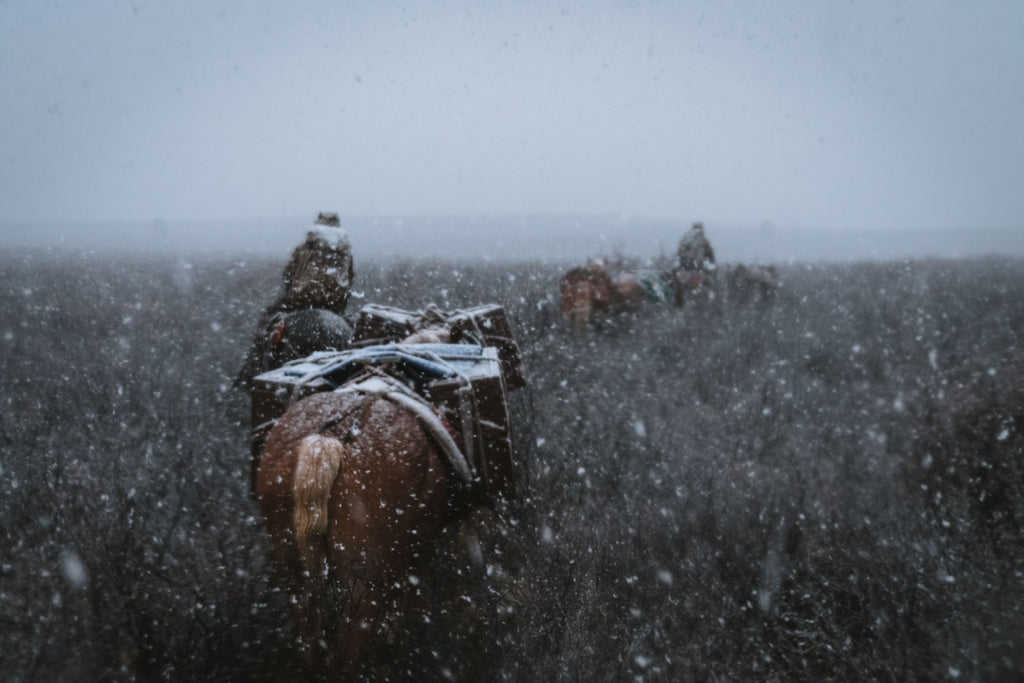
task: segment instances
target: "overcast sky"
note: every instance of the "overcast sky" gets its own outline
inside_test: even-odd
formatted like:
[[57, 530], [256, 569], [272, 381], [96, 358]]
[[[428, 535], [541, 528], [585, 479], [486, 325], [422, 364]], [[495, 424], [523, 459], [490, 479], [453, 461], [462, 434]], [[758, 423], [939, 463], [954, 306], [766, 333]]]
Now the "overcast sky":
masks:
[[0, 222], [60, 220], [171, 220], [315, 214], [321, 208], [352, 215], [599, 213], [829, 228], [971, 226], [1024, 227], [1024, 2], [911, 0], [907, 2], [487, 2], [137, 2], [0, 0]]

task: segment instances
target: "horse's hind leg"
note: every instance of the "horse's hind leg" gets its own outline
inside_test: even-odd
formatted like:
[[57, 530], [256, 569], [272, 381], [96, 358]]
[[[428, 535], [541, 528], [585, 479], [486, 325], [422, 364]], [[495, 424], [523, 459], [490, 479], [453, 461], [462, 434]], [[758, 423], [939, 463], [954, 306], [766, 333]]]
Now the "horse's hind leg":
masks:
[[[423, 545], [435, 537], [445, 520], [448, 489], [445, 466], [434, 444], [409, 413], [390, 404], [379, 402], [382, 411], [376, 415], [391, 425], [387, 438], [372, 440], [365, 438], [351, 448], [352, 462], [338, 475], [333, 492], [328, 532], [328, 552], [333, 574], [345, 583], [344, 611], [332, 653], [335, 671], [348, 671], [368, 648], [392, 602], [404, 590], [409, 590], [409, 575]], [[372, 424], [366, 424], [363, 435], [375, 432]], [[404, 444], [396, 450], [395, 443]]]
[[593, 293], [588, 285], [584, 281], [571, 284], [562, 294], [562, 312], [564, 317], [569, 323], [570, 327], [574, 332], [579, 333], [585, 332], [589, 324], [592, 312], [592, 301]]
[[589, 305], [585, 302], [581, 302], [571, 310], [571, 326], [574, 332], [581, 333], [585, 332], [589, 324], [591, 311]]

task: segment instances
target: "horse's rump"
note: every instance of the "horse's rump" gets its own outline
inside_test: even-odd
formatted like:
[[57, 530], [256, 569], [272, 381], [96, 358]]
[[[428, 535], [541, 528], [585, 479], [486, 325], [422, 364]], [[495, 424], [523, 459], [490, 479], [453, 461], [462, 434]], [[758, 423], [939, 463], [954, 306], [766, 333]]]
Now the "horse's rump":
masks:
[[585, 280], [563, 282], [560, 293], [560, 311], [564, 319], [568, 321], [573, 329], [580, 331], [586, 327], [595, 313], [604, 309], [599, 307], [600, 295], [596, 293], [592, 284]]
[[346, 669], [360, 656], [403, 577], [407, 575], [418, 551], [435, 537], [449, 515], [448, 496], [455, 485], [440, 448], [417, 416], [406, 408], [383, 397], [339, 391], [313, 394], [291, 405], [269, 434], [257, 472], [257, 496], [272, 540], [276, 559], [296, 607], [304, 647], [316, 666], [338, 672]]
[[573, 328], [580, 331], [587, 326], [594, 316], [607, 313], [615, 298], [616, 286], [612, 278], [605, 268], [599, 264], [591, 264], [586, 266], [575, 267], [566, 272], [560, 280], [560, 309], [564, 318], [569, 321]]
[[778, 275], [774, 266], [737, 264], [729, 270], [727, 277], [729, 295], [734, 302], [741, 303], [766, 302], [773, 297], [779, 285]]
[[560, 287], [564, 288], [586, 282], [593, 289], [594, 303], [608, 305], [613, 298], [614, 284], [613, 279], [605, 267], [599, 263], [595, 263], [585, 266], [575, 267], [566, 272], [561, 279]]

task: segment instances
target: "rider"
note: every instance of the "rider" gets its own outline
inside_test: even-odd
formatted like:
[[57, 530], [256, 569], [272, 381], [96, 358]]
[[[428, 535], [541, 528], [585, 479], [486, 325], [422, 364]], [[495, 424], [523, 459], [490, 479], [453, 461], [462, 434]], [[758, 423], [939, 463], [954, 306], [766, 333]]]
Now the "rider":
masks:
[[702, 222], [694, 222], [690, 231], [681, 238], [678, 247], [679, 268], [684, 271], [698, 271], [709, 274], [715, 270], [715, 259], [713, 250], [709, 241], [704, 233], [704, 227]]
[[348, 303], [354, 272], [351, 246], [346, 231], [342, 228], [337, 214], [322, 212], [307, 234], [305, 241], [295, 249], [283, 272], [283, 283], [280, 295], [263, 313], [244, 363], [235, 380], [235, 385], [250, 389], [255, 376], [295, 359], [304, 357], [315, 351], [340, 350], [348, 346], [352, 333], [351, 327], [342, 316]]

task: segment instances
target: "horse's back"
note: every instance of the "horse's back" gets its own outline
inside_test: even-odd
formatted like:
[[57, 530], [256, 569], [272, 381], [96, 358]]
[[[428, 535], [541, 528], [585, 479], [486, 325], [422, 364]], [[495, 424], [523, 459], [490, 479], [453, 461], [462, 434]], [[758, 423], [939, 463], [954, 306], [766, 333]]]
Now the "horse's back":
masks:
[[259, 463], [257, 479], [257, 496], [266, 505], [292, 506], [300, 463], [301, 456], [310, 449], [310, 437], [316, 437], [320, 443], [333, 442], [343, 445], [345, 454], [331, 492], [332, 500], [349, 492], [346, 486], [353, 481], [360, 492], [368, 491], [382, 498], [396, 498], [396, 490], [401, 491], [446, 479], [445, 462], [432, 438], [409, 410], [381, 397], [367, 397], [354, 393], [334, 391], [315, 393], [291, 405], [270, 432]]
[[768, 265], [752, 265], [738, 264], [731, 269], [728, 278], [731, 298], [738, 303], [763, 303], [772, 299], [779, 286], [778, 274], [774, 266]]
[[628, 273], [621, 274], [615, 278], [615, 285], [616, 303], [626, 310], [636, 310], [648, 301], [648, 294], [641, 280], [635, 274]]

